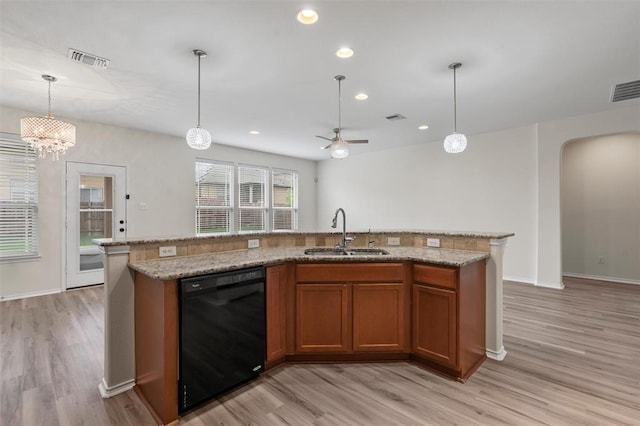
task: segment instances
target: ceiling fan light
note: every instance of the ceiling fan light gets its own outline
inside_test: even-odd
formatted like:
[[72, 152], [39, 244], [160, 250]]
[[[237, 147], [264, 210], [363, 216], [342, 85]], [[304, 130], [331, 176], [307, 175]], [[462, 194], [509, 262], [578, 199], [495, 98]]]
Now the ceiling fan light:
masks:
[[467, 144], [467, 140], [464, 134], [454, 132], [446, 137], [444, 141], [444, 148], [447, 153], [459, 153], [463, 152], [466, 148]]
[[330, 148], [330, 153], [332, 158], [341, 159], [348, 157], [349, 153], [348, 145], [344, 142], [342, 141], [338, 141], [334, 143], [333, 143]]
[[204, 150], [209, 148], [211, 144], [211, 135], [207, 130], [202, 128], [198, 126], [194, 128], [189, 129], [186, 136], [186, 140], [189, 146], [194, 149]]

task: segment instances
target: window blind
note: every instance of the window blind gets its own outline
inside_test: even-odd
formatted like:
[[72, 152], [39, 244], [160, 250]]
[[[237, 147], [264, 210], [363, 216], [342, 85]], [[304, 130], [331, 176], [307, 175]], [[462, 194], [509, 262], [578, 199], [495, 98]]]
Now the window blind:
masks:
[[268, 188], [267, 182], [268, 174], [266, 169], [249, 166], [238, 166], [238, 195], [239, 199], [238, 210], [238, 228], [240, 232], [257, 232], [266, 230], [267, 196], [266, 192]]
[[220, 233], [228, 233], [232, 231], [233, 215], [233, 164], [196, 161], [195, 188], [196, 220], [196, 231], [197, 235]]
[[38, 190], [37, 157], [36, 153], [29, 144], [24, 142], [14, 135], [0, 134], [0, 259], [34, 257], [38, 255]]
[[298, 208], [298, 173], [294, 171], [273, 169], [272, 172], [272, 230], [276, 231], [281, 230], [297, 230]]

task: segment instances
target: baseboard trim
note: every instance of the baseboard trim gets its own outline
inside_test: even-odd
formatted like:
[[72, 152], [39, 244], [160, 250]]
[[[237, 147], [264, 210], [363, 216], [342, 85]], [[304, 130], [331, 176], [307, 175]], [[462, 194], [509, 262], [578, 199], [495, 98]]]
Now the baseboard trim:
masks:
[[486, 352], [487, 358], [492, 359], [498, 361], [503, 361], [507, 355], [507, 351], [505, 350], [504, 346], [502, 346], [499, 351], [496, 352], [486, 348]]
[[108, 387], [104, 378], [103, 378], [101, 382], [98, 387], [101, 397], [106, 399], [125, 392], [131, 389], [135, 386], [135, 380], [130, 380], [115, 386]]
[[525, 284], [535, 285], [535, 280], [519, 277], [509, 277], [505, 276], [504, 278], [503, 276], [503, 281], [507, 281]]
[[616, 283], [629, 284], [640, 285], [640, 280], [636, 280], [626, 279], [611, 277], [597, 276], [585, 274], [575, 273], [563, 273], [563, 276], [578, 278], [610, 282]]
[[26, 298], [42, 296], [55, 294], [63, 292], [59, 289], [55, 289], [53, 290], [49, 290], [34, 292], [24, 293], [15, 295], [7, 296], [0, 296], [0, 301], [5, 301], [16, 300]]
[[564, 283], [560, 282], [561, 283], [548, 283], [539, 281], [534, 284], [534, 285], [538, 287], [542, 287], [552, 289], [561, 290], [565, 288]]

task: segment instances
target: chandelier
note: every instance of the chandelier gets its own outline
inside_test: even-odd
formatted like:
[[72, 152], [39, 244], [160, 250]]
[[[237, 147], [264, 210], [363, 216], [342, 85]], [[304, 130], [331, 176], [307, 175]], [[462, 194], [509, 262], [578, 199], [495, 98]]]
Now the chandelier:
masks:
[[56, 77], [46, 74], [41, 77], [48, 82], [48, 111], [45, 117], [30, 116], [21, 118], [20, 126], [21, 128], [20, 135], [22, 140], [31, 144], [34, 150], [38, 152], [40, 158], [45, 158], [47, 154], [51, 153], [53, 160], [58, 160], [60, 153], [64, 154], [69, 147], [74, 147], [76, 140], [76, 130], [74, 125], [55, 119], [51, 113], [51, 83], [57, 81]]

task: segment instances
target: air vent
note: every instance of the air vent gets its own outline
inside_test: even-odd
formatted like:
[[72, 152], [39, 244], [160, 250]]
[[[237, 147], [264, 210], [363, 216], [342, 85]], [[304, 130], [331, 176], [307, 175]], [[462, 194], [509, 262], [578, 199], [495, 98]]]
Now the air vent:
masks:
[[68, 58], [76, 62], [77, 62], [100, 69], [106, 69], [110, 62], [110, 60], [89, 53], [83, 52], [69, 47], [68, 54]]
[[405, 119], [406, 119], [406, 117], [400, 114], [395, 114], [385, 117], [387, 120], [394, 121]]
[[611, 102], [615, 102], [633, 99], [640, 98], [640, 79], [635, 81], [625, 83], [621, 83], [614, 86], [612, 91]]

